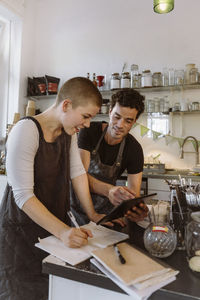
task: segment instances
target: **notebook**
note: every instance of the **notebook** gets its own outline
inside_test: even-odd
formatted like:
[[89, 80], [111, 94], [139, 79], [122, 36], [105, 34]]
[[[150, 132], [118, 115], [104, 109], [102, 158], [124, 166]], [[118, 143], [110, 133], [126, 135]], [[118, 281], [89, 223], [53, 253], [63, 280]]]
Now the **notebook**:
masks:
[[[143, 253], [125, 242], [118, 244], [119, 251], [125, 259], [127, 263], [123, 264], [121, 263], [118, 256], [117, 256], [113, 246], [109, 246], [105, 248], [101, 249], [96, 249], [92, 252], [92, 256], [106, 269], [120, 281], [125, 285], [133, 285], [139, 289], [155, 284], [153, 278], [157, 277], [156, 281], [158, 282], [158, 278], [163, 278], [168, 272], [173, 271], [170, 267], [164, 266]], [[148, 284], [147, 284], [146, 280], [150, 280]]]

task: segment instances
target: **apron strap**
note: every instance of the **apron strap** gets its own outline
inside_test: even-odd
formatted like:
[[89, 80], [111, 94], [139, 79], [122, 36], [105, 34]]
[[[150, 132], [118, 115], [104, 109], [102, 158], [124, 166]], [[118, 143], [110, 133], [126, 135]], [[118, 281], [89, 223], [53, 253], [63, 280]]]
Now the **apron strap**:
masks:
[[122, 159], [123, 152], [125, 144], [126, 138], [126, 136], [122, 141], [120, 145], [119, 151], [117, 157], [116, 162], [116, 166], [119, 167], [120, 167]]
[[92, 152], [93, 155], [94, 153], [94, 156], [97, 152], [99, 148], [100, 144], [104, 137], [106, 133], [108, 126], [109, 125], [107, 125], [102, 133], [102, 134], [95, 148]]
[[[125, 144], [126, 138], [126, 136], [122, 141], [120, 145], [119, 151], [116, 159], [115, 165], [118, 167], [120, 167], [122, 159], [122, 156]], [[100, 144], [104, 137], [106, 133], [108, 126], [108, 124], [104, 129], [100, 138], [95, 148], [92, 152], [93, 155], [97, 155], [96, 154], [99, 148]]]

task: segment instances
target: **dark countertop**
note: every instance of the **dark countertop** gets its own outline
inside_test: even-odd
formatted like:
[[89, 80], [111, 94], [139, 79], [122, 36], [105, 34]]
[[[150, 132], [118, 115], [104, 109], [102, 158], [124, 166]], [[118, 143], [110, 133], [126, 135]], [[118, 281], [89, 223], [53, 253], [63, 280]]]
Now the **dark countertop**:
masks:
[[[181, 250], [176, 250], [170, 257], [163, 259], [158, 260], [162, 263], [163, 262], [168, 264], [172, 267], [180, 271], [175, 281], [166, 286], [152, 294], [152, 296], [148, 299], [155, 300], [179, 300], [189, 300], [200, 299], [200, 273], [197, 275], [195, 274], [189, 269], [185, 251]], [[60, 265], [49, 262], [43, 263], [43, 272], [45, 273], [54, 275], [69, 279], [88, 284], [122, 293], [127, 294], [105, 275], [87, 260], [84, 262], [75, 266], [71, 266], [67, 264]]]

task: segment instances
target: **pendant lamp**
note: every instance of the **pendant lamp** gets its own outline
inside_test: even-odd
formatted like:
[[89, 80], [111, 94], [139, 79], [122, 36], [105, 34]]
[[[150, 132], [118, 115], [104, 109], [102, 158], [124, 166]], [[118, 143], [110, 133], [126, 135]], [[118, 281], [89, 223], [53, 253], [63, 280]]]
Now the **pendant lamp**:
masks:
[[161, 14], [168, 13], [174, 9], [174, 0], [154, 0], [154, 12]]

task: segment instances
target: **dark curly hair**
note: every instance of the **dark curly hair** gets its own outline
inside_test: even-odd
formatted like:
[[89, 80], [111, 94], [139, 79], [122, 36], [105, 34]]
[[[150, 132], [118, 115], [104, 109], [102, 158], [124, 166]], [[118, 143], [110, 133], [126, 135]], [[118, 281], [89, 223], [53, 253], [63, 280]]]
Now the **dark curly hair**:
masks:
[[112, 95], [111, 100], [110, 107], [112, 110], [115, 105], [117, 102], [120, 106], [134, 108], [138, 111], [136, 119], [140, 116], [140, 114], [144, 112], [144, 103], [145, 97], [135, 90], [133, 89], [123, 89], [125, 90], [121, 90]]

